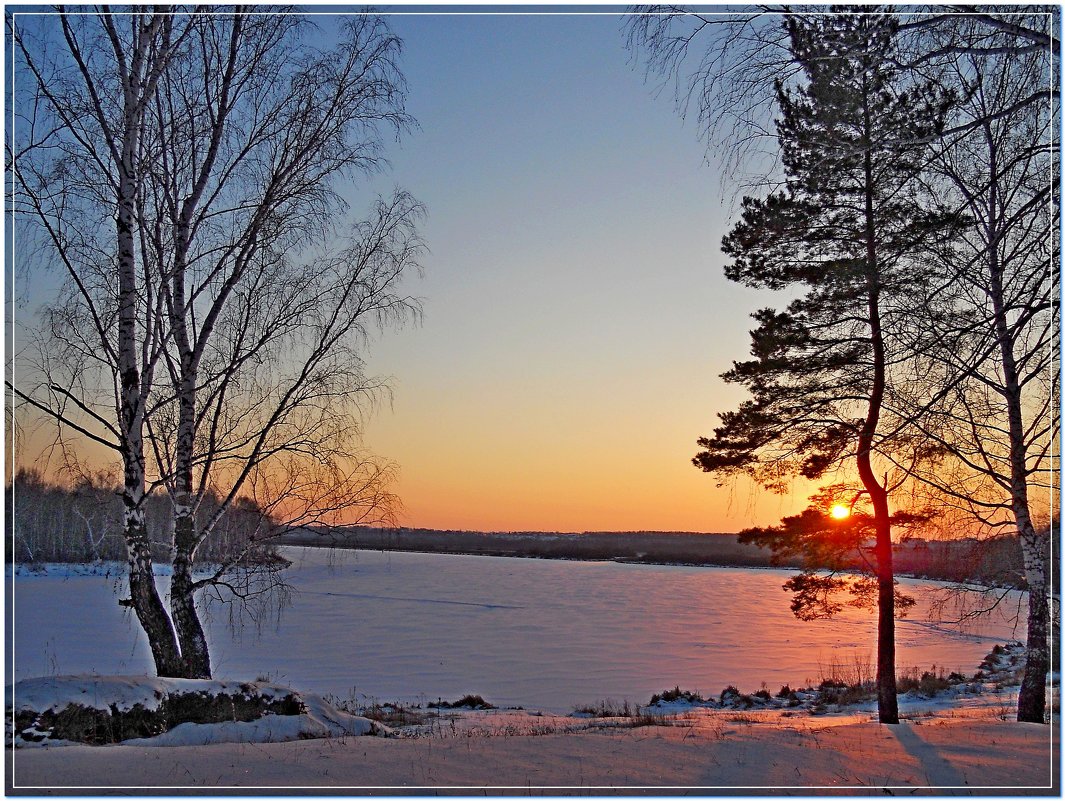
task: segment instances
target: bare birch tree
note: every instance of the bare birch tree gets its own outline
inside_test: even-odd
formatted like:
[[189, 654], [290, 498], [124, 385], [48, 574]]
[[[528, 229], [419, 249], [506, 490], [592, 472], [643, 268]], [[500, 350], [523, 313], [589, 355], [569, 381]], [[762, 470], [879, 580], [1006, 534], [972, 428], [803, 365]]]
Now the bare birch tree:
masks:
[[[379, 202], [367, 220], [339, 233], [346, 206], [338, 190], [341, 181], [381, 168], [384, 130], [402, 131], [412, 123], [403, 108], [404, 82], [396, 64], [400, 44], [380, 18], [363, 15], [348, 17], [331, 48], [311, 43], [312, 25], [297, 15], [242, 8], [165, 17], [181, 29], [135, 118], [138, 169], [121, 198], [102, 208], [120, 216], [119, 259], [126, 239], [139, 282], [135, 294], [153, 337], [141, 350], [150, 367], [139, 385], [136, 445], [143, 484], [143, 429], [149, 443], [156, 484], [165, 488], [173, 503], [172, 574], [169, 615], [159, 602], [151, 618], [167, 636], [169, 661], [156, 660], [160, 674], [209, 677], [209, 651], [194, 599], [207, 586], [226, 586], [239, 595], [250, 590], [229, 579], [240, 553], [203, 580], [192, 576], [198, 550], [237, 500], [254, 494], [267, 512], [249, 547], [291, 526], [347, 516], [387, 516], [396, 499], [387, 490], [392, 468], [363, 453], [358, 438], [360, 415], [378, 383], [364, 375], [360, 353], [371, 328], [406, 319], [417, 304], [397, 286], [422, 252], [416, 229], [423, 210], [406, 192]], [[93, 409], [91, 386], [82, 367], [66, 363], [71, 351], [60, 348], [57, 361], [73, 379], [19, 391], [26, 402], [99, 441], [122, 449], [133, 436]], [[48, 143], [31, 139], [9, 158], [23, 173], [32, 164], [37, 180], [20, 180], [24, 204], [34, 211], [45, 186], [55, 186], [59, 198], [37, 220], [63, 226], [88, 241], [98, 241], [68, 214], [67, 188]], [[84, 291], [63, 305], [68, 336], [85, 353], [115, 339], [106, 291]], [[36, 70], [35, 89], [70, 162], [85, 157], [86, 137], [78, 137], [75, 109], [50, 99], [55, 74]], [[116, 92], [108, 64], [79, 69], [95, 95]], [[87, 268], [69, 270], [74, 285], [88, 271], [106, 290], [109, 270], [86, 257]], [[86, 18], [84, 25], [112, 25], [107, 10]], [[117, 356], [106, 363], [118, 382], [127, 375]], [[19, 32], [27, 63], [40, 51]], [[79, 318], [101, 319], [86, 337]], [[53, 235], [51, 249], [64, 253], [69, 243]], [[81, 424], [70, 403], [102, 432]], [[55, 60], [79, 60], [72, 46]], [[102, 162], [97, 171], [110, 180], [111, 162]], [[119, 314], [118, 341], [127, 335]], [[116, 59], [126, 53], [116, 40]], [[58, 399], [55, 385], [69, 387]]]
[[[16, 180], [15, 212], [34, 220], [37, 235], [68, 278], [65, 301], [52, 307], [48, 323], [61, 347], [64, 381], [51, 371], [38, 386], [14, 389], [24, 401], [119, 454], [123, 467], [124, 532], [128, 550], [130, 603], [147, 635], [157, 670], [162, 676], [183, 674], [178, 644], [154, 581], [150, 543], [143, 510], [146, 493], [143, 430], [146, 406], [162, 346], [163, 330], [158, 297], [142, 270], [136, 231], [136, 192], [142, 178], [145, 121], [161, 77], [188, 34], [189, 25], [159, 8], [125, 14], [68, 14], [61, 6], [50, 30], [37, 29], [38, 37], [9, 21], [9, 32], [18, 53], [17, 67], [28, 75], [16, 89], [15, 139], [8, 149], [8, 164]], [[101, 368], [110, 379], [113, 407], [79, 394], [90, 365]]]
[[[1020, 47], [1012, 30], [986, 32], [978, 19], [955, 19], [945, 41], [980, 41], [983, 52], [952, 57], [936, 64], [940, 77], [968, 90], [953, 126], [964, 132], [945, 141], [927, 171], [927, 180], [943, 206], [973, 222], [943, 248], [936, 281], [926, 287], [914, 314], [911, 347], [916, 355], [916, 372], [924, 376], [900, 397], [900, 413], [942, 450], [943, 458], [919, 477], [934, 488], [940, 502], [956, 506], [990, 529], [1015, 528], [1020, 540], [1029, 595], [1027, 668], [1018, 703], [1018, 719], [1031, 722], [1044, 721], [1046, 675], [1049, 669], [1048, 555], [1053, 485], [1053, 448], [1060, 426], [1055, 390], [1060, 374], [1055, 352], [1059, 334], [1057, 270], [1054, 263], [1058, 210], [1051, 97], [1052, 55], [1045, 46]], [[1028, 20], [1026, 30], [1035, 30], [1035, 20]]]
[[[336, 452], [336, 431], [326, 429], [344, 416], [344, 406], [369, 389], [347, 337], [362, 330], [371, 317], [402, 317], [414, 304], [395, 293], [395, 285], [417, 255], [417, 204], [404, 193], [378, 206], [373, 220], [356, 229], [346, 250], [301, 263], [292, 258], [333, 233], [332, 218], [344, 207], [333, 180], [381, 167], [381, 125], [399, 132], [410, 124], [402, 105], [403, 80], [394, 62], [400, 45], [379, 17], [355, 16], [343, 23], [340, 44], [324, 52], [305, 44], [303, 20], [289, 15], [255, 15], [239, 10], [195, 25], [186, 57], [164, 75], [152, 112], [157, 144], [140, 212], [172, 336], [164, 355], [176, 409], [172, 432], [152, 426], [160, 470], [174, 503], [174, 571], [171, 588], [171, 614], [191, 674], [211, 674], [206, 641], [195, 611], [192, 569], [196, 551], [252, 473], [299, 449]], [[207, 491], [218, 491], [224, 507], [201, 528], [196, 525], [196, 508]], [[236, 462], [242, 465], [220, 486], [223, 468]], [[250, 380], [260, 396], [238, 395]], [[292, 372], [261, 367], [282, 363]], [[360, 471], [358, 481], [376, 473]]]
[[[671, 90], [679, 114], [694, 119], [707, 145], [708, 157], [723, 167], [725, 177], [747, 185], [779, 178], [775, 169], [779, 166], [774, 141], [775, 82], [789, 83], [801, 70], [789, 52], [782, 19], [818, 16], [847, 10], [846, 6], [801, 6], [762, 3], [710, 11], [672, 4], [659, 6], [634, 5], [624, 27], [628, 46], [636, 63], [642, 63], [648, 78], [658, 79], [660, 88]], [[1056, 6], [883, 6], [865, 6], [865, 12], [877, 11], [898, 16], [901, 50], [896, 67], [926, 79], [946, 60], [967, 56], [975, 60], [1049, 50], [1056, 62], [1061, 51], [1053, 21]], [[1056, 81], [1014, 99], [1018, 104], [1043, 103], [1057, 96]]]
[[660, 80], [659, 88], [670, 88], [681, 116], [694, 119], [707, 146], [707, 156], [721, 166], [725, 179], [735, 179], [743, 186], [765, 183], [778, 164], [774, 119], [776, 111], [776, 81], [788, 84], [802, 69], [792, 56], [783, 19], [785, 8], [768, 5], [703, 12], [676, 5], [659, 6], [635, 6], [625, 25], [628, 46], [635, 62], [644, 64], [647, 77]]

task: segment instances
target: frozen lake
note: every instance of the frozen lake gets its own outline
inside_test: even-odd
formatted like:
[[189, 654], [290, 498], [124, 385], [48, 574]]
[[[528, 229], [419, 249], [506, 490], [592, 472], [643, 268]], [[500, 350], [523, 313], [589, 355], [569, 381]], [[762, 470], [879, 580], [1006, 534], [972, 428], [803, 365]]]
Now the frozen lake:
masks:
[[[495, 703], [563, 712], [605, 698], [645, 703], [652, 693], [678, 685], [710, 695], [731, 684], [744, 691], [815, 682], [830, 663], [874, 662], [875, 618], [871, 613], [850, 609], [831, 621], [800, 622], [790, 612], [784, 571], [539, 560], [494, 557], [286, 548], [285, 555], [295, 563], [286, 574], [295, 591], [290, 607], [258, 628], [251, 624], [232, 632], [223, 609], [211, 610], [210, 633], [216, 677], [248, 680], [262, 675], [304, 690], [346, 697], [354, 692], [383, 701], [453, 699], [472, 691]], [[149, 650], [132, 617], [115, 603], [123, 582], [102, 576], [9, 576], [9, 605], [14, 591], [15, 626], [6, 633], [16, 678], [63, 673], [141, 673], [150, 671]], [[1019, 593], [994, 616], [963, 629], [930, 615], [934, 584], [904, 580], [905, 590], [918, 595], [919, 605], [897, 626], [898, 668], [935, 666], [972, 674], [993, 644], [1024, 636], [1013, 624]]]

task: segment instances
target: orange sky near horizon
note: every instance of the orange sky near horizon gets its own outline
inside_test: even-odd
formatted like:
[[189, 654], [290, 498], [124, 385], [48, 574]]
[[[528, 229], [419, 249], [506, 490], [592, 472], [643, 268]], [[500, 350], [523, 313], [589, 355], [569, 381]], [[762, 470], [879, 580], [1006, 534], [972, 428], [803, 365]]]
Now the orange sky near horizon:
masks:
[[[677, 531], [734, 532], [751, 525], [770, 525], [804, 508], [814, 485], [802, 479], [796, 482], [795, 491], [785, 496], [770, 493], [741, 478], [719, 489], [715, 478], [694, 468], [680, 448], [635, 442], [632, 448], [642, 456], [624, 462], [624, 448], [580, 450], [580, 442], [568, 443], [573, 450], [564, 450], [567, 433], [562, 430], [520, 459], [507, 448], [494, 446], [495, 427], [480, 425], [480, 437], [460, 439], [458, 432], [437, 437], [424, 430], [418, 446], [430, 443], [442, 457], [429, 459], [412, 454], [380, 453], [400, 463], [398, 493], [403, 502], [398, 524], [408, 527], [453, 530], [500, 531]], [[57, 476], [63, 472], [61, 455], [48, 448], [55, 434], [45, 425], [23, 437], [16, 465], [41, 469], [46, 475]], [[71, 441], [78, 459], [86, 469], [112, 471], [116, 482], [122, 480], [119, 467], [106, 450], [92, 443]], [[401, 448], [401, 439], [392, 438], [406, 416], [382, 411], [370, 426], [378, 442]], [[452, 431], [457, 432], [466, 421], [455, 419]]]
[[[719, 479], [691, 465], [698, 435], [710, 432], [716, 419], [708, 405], [743, 393], [723, 386], [717, 376], [693, 376], [683, 361], [664, 363], [650, 354], [640, 356], [632, 372], [611, 375], [592, 366], [580, 378], [550, 373], [550, 364], [540, 363], [543, 374], [530, 379], [528, 366], [506, 370], [506, 345], [484, 346], [493, 353], [453, 353], [450, 379], [433, 370], [396, 376], [393, 404], [378, 411], [367, 424], [367, 440], [378, 453], [398, 462], [403, 525], [441, 529], [582, 531], [618, 530], [737, 531], [751, 525], [769, 525], [804, 508], [814, 485], [799, 479], [789, 497], [773, 494], [742, 478], [718, 488]], [[389, 335], [390, 347], [415, 349], [433, 338], [433, 310], [446, 317], [446, 311], [431, 309], [422, 328]], [[493, 380], [462, 380], [480, 361], [499, 361]], [[619, 337], [614, 350], [634, 360], [633, 336]], [[659, 387], [676, 387], [674, 392], [661, 392]]]

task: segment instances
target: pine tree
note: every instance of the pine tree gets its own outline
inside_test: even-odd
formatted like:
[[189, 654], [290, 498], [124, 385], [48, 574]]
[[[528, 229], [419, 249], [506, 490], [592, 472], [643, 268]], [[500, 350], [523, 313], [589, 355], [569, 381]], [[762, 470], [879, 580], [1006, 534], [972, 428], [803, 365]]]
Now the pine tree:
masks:
[[793, 58], [802, 68], [803, 85], [793, 88], [776, 85], [780, 114], [776, 131], [787, 180], [784, 189], [763, 199], [744, 197], [742, 218], [723, 241], [723, 251], [732, 258], [726, 277], [749, 286], [772, 289], [801, 288], [805, 292], [782, 311], [766, 308], [753, 315], [758, 325], [752, 332], [752, 360], [735, 363], [724, 379], [747, 387], [753, 397], [725, 415], [712, 437], [701, 438], [694, 463], [705, 471], [725, 475], [744, 472], [769, 488], [783, 492], [794, 474], [817, 480], [837, 467], [857, 473], [874, 540], [871, 563], [878, 612], [877, 683], [880, 721], [898, 723], [894, 650], [895, 584], [892, 557], [890, 493], [894, 485], [884, 468], [898, 465], [903, 448], [912, 454], [921, 448], [890, 433], [884, 394], [903, 355], [891, 346], [895, 302], [926, 277], [922, 252], [932, 240], [950, 235], [954, 223], [929, 211], [916, 179], [952, 99], [930, 86], [907, 86], [893, 64], [896, 23], [889, 14], [788, 15], [785, 22]]

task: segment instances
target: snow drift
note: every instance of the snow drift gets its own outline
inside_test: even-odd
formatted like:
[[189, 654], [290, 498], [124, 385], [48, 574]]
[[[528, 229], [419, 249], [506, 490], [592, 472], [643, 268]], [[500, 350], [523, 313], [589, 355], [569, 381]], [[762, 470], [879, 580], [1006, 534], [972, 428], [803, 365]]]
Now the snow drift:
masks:
[[243, 682], [127, 676], [80, 675], [26, 679], [6, 688], [7, 743], [16, 747], [80, 743], [103, 744], [120, 742], [141, 745], [192, 745], [231, 742], [279, 742], [300, 739], [388, 733], [387, 728], [370, 720], [339, 711], [317, 695], [299, 693], [289, 688], [264, 682]]

